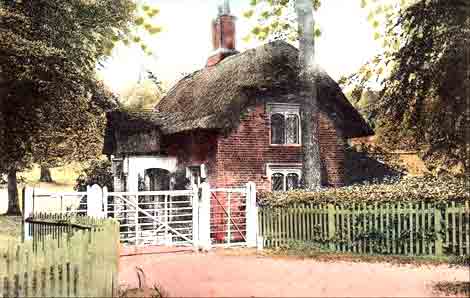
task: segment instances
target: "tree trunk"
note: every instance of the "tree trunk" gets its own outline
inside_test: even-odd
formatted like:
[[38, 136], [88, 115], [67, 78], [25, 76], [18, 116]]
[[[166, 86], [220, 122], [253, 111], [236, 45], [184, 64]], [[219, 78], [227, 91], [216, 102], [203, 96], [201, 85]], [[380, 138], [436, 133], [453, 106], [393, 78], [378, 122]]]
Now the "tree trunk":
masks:
[[50, 170], [48, 167], [44, 166], [41, 165], [40, 173], [40, 177], [39, 181], [42, 182], [52, 183], [53, 181]]
[[21, 212], [19, 204], [18, 195], [17, 184], [16, 169], [11, 169], [8, 173], [8, 206], [7, 215], [21, 215]]
[[320, 150], [318, 136], [318, 129], [319, 119], [317, 79], [318, 69], [315, 59], [314, 22], [312, 0], [296, 0], [296, 9], [300, 36], [299, 43], [299, 62], [300, 78], [303, 86], [301, 112], [302, 140], [303, 161], [302, 172], [302, 188], [312, 190], [320, 188], [322, 179]]

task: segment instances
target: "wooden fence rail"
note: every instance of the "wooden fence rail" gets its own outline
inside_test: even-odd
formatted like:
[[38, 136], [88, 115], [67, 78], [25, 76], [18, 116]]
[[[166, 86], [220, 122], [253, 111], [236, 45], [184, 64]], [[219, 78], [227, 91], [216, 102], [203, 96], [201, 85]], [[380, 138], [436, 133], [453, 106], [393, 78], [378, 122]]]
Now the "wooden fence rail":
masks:
[[80, 218], [41, 214], [29, 218], [33, 240], [18, 244], [11, 242], [6, 245], [0, 244], [0, 297], [117, 297], [118, 279], [117, 281], [119, 250], [119, 225], [111, 220], [100, 220], [84, 217]]
[[296, 241], [311, 243], [332, 251], [368, 254], [425, 255], [470, 255], [470, 214], [469, 201], [434, 204], [424, 202], [367, 204], [356, 203], [349, 206], [328, 204], [305, 204], [282, 208], [271, 208], [265, 207], [259, 209], [259, 235], [263, 237], [264, 247], [278, 247], [287, 246]]

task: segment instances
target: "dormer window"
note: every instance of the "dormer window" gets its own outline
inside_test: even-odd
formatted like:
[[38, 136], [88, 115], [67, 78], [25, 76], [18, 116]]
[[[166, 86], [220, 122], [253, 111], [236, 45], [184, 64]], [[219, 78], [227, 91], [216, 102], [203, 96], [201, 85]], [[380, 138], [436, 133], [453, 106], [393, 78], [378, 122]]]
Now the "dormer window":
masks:
[[291, 104], [268, 104], [267, 107], [270, 119], [270, 127], [271, 145], [300, 145], [300, 119], [299, 106]]

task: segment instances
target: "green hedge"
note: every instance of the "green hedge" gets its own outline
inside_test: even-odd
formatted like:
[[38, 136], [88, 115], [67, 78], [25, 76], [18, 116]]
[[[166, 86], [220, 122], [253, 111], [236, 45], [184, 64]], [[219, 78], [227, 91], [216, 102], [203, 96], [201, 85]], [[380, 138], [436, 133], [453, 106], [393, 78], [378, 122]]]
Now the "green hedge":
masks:
[[437, 203], [441, 202], [470, 200], [468, 177], [441, 177], [428, 176], [424, 177], [406, 177], [399, 180], [390, 180], [389, 182], [378, 184], [371, 183], [355, 185], [339, 188], [327, 188], [312, 192], [300, 190], [285, 192], [259, 192], [258, 197], [259, 205], [265, 207], [276, 207], [291, 206], [295, 204], [328, 203], [336, 204], [340, 202], [343, 207], [353, 203], [394, 202], [432, 202]]

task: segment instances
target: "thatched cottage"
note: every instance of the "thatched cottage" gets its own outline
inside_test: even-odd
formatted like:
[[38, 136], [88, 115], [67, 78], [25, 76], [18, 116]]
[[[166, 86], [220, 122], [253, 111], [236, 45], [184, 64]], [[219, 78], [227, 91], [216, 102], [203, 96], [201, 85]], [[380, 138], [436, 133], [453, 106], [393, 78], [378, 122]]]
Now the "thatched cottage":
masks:
[[[240, 186], [249, 181], [255, 182], [258, 189], [271, 190], [287, 190], [297, 187], [301, 178], [302, 156], [300, 117], [301, 90], [298, 78], [298, 49], [279, 40], [238, 54], [235, 47], [235, 19], [225, 6], [213, 23], [213, 39], [214, 53], [210, 56], [206, 67], [181, 79], [156, 106], [153, 112], [113, 112], [108, 114], [104, 153], [112, 157], [115, 180], [115, 189], [122, 191], [176, 189], [199, 183], [205, 179], [211, 186], [222, 187]], [[337, 84], [327, 73], [322, 71], [320, 76], [319, 93], [320, 114], [319, 119], [319, 138], [325, 185], [340, 186], [346, 183], [344, 175], [344, 156], [345, 144], [348, 139], [372, 135], [373, 131], [346, 98]]]

